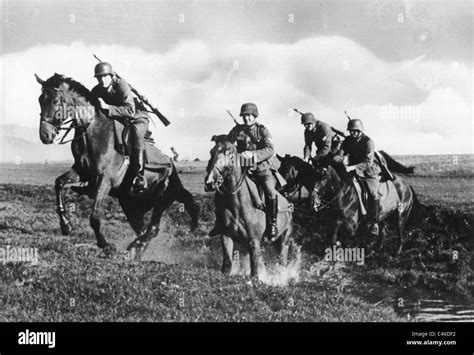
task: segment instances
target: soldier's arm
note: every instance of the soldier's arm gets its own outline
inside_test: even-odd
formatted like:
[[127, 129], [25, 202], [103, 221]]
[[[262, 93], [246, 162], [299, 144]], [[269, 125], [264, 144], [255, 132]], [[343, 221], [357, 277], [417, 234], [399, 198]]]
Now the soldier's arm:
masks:
[[355, 169], [358, 174], [362, 174], [365, 170], [373, 164], [374, 160], [374, 156], [375, 146], [372, 140], [368, 140], [364, 148], [365, 150], [364, 159], [361, 163], [353, 165]]
[[132, 92], [127, 82], [121, 79], [118, 83], [116, 95], [118, 95], [122, 104], [120, 105], [109, 105], [109, 117], [125, 117], [134, 118], [136, 110]]
[[261, 148], [257, 150], [254, 151], [255, 159], [256, 163], [258, 163], [269, 159], [270, 158], [274, 155], [274, 148], [271, 135], [269, 131], [266, 127], [262, 127], [262, 132]]
[[345, 154], [346, 156], [345, 150], [347, 143], [345, 144], [346, 141], [344, 141], [341, 145], [341, 146], [338, 152], [334, 155], [333, 160], [334, 161], [340, 163], [342, 163], [344, 160]]
[[310, 135], [308, 131], [306, 129], [304, 132], [305, 145], [303, 149], [304, 159], [306, 161], [311, 157], [312, 143]]
[[321, 147], [318, 148], [316, 154], [318, 156], [325, 156], [329, 153], [331, 148], [331, 143], [332, 131], [327, 125], [323, 125], [319, 128], [321, 128], [322, 132], [324, 135], [322, 139], [322, 142]]

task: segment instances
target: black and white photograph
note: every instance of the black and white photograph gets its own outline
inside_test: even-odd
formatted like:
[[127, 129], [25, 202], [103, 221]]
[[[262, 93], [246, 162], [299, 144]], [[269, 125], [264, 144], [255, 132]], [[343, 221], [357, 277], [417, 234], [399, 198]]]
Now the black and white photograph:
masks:
[[[82, 339], [60, 334], [75, 324], [92, 337], [107, 326], [156, 327], [157, 336], [179, 324], [205, 326], [259, 325], [272, 336], [285, 333], [279, 325], [316, 327], [312, 335], [319, 343], [350, 351], [351, 322], [368, 338], [352, 346], [362, 351], [368, 347], [378, 324], [408, 326], [394, 341], [387, 333], [380, 336], [388, 350], [452, 352], [474, 349], [456, 326], [474, 324], [474, 239], [473, 2], [468, 0], [231, 0], [112, 0], [90, 1], [68, 0], [1, 0], [0, 63], [0, 322], [10, 331], [0, 343], [0, 351], [85, 350]], [[126, 343], [126, 331], [110, 332], [109, 338]], [[337, 341], [327, 334], [335, 323], [342, 327]]]

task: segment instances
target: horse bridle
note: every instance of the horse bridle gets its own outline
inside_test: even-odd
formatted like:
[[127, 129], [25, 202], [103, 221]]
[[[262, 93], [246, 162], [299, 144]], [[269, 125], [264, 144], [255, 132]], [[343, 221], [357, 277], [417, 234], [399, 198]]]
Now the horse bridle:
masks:
[[332, 182], [331, 176], [329, 174], [330, 190], [326, 191], [321, 195], [318, 190], [318, 189], [314, 188], [313, 193], [315, 197], [315, 201], [313, 202], [313, 206], [312, 206], [315, 211], [318, 212], [328, 207], [339, 197], [342, 192], [342, 189], [331, 199], [329, 201], [321, 199], [323, 198], [321, 197], [325, 195], [329, 192], [330, 193], [335, 192], [334, 186]]
[[[69, 140], [65, 141], [64, 140], [68, 135], [71, 130], [76, 129], [87, 128], [90, 123], [90, 119], [86, 124], [77, 124], [77, 121], [72, 118], [68, 119], [64, 122], [61, 121], [53, 117], [46, 116], [40, 111], [40, 123], [46, 123], [52, 126], [54, 131], [55, 131], [56, 135], [62, 130], [66, 131], [60, 139], [56, 139], [53, 143], [64, 144], [71, 142], [84, 136], [86, 134], [85, 129], [83, 131], [80, 135]], [[61, 109], [65, 101], [63, 96], [59, 94], [60, 103], [55, 107]], [[59, 88], [52, 87], [50, 88], [60, 92]], [[69, 124], [69, 126], [65, 126]]]
[[[216, 189], [217, 192], [224, 195], [232, 195], [238, 192], [242, 186], [244, 180], [247, 174], [248, 170], [247, 166], [243, 170], [241, 176], [236, 184], [231, 189], [227, 189], [223, 184], [226, 175], [223, 172], [224, 169], [220, 169], [215, 165], [213, 165], [213, 169], [217, 170], [219, 174], [219, 176], [217, 180]], [[231, 152], [232, 154], [236, 151], [235, 150]], [[225, 165], [224, 168], [228, 167], [228, 165]]]

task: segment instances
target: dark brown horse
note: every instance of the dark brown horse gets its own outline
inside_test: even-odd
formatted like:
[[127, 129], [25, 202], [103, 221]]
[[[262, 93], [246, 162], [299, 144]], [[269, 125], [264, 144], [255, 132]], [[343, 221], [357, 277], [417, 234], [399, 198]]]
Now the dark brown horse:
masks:
[[[67, 235], [71, 233], [72, 226], [65, 208], [65, 185], [73, 183], [91, 181], [94, 202], [90, 220], [90, 224], [95, 233], [97, 244], [107, 256], [115, 251], [115, 245], [107, 243], [100, 229], [103, 212], [102, 203], [107, 194], [116, 197], [137, 237], [128, 247], [131, 258], [141, 258], [151, 239], [158, 234], [160, 220], [163, 212], [176, 200], [183, 203], [191, 218], [192, 229], [197, 228], [198, 216], [198, 208], [192, 196], [183, 186], [174, 166], [160, 173], [146, 171], [149, 189], [140, 196], [131, 195], [130, 188], [132, 176], [126, 172], [128, 159], [114, 149], [114, 137], [113, 120], [109, 119], [96, 105], [95, 99], [91, 97], [90, 91], [82, 85], [70, 78], [57, 74], [45, 81], [36, 76], [37, 81], [42, 85], [42, 93], [38, 99], [41, 107], [39, 135], [43, 144], [51, 144], [67, 122], [75, 130], [71, 148], [75, 162], [71, 169], [57, 178], [55, 184], [57, 207], [62, 234]], [[149, 209], [153, 211], [149, 224], [145, 227], [144, 216]]]
[[[333, 244], [337, 242], [339, 232], [346, 232], [349, 237], [354, 237], [364, 219], [359, 204], [359, 198], [351, 176], [342, 165], [334, 163], [328, 166], [318, 166], [314, 167], [297, 157], [286, 156], [280, 157], [281, 165], [280, 171], [290, 186], [301, 184], [310, 192], [310, 205], [317, 211], [324, 209], [330, 209], [333, 217], [331, 221], [332, 225], [331, 237]], [[384, 221], [392, 215], [396, 215], [398, 232], [400, 240], [398, 252], [400, 254], [403, 247], [403, 238], [406, 225], [411, 216], [415, 219], [420, 219], [421, 206], [413, 189], [400, 178], [395, 175], [395, 180], [381, 183], [381, 202], [380, 221]], [[379, 246], [383, 246], [381, 240]]]
[[[248, 247], [250, 252], [250, 260], [251, 276], [259, 278], [264, 270], [264, 265], [261, 253], [261, 243], [266, 226], [265, 212], [261, 209], [255, 207], [250, 190], [254, 182], [247, 177], [248, 167], [238, 164], [236, 146], [223, 136], [219, 136], [215, 145], [210, 152], [211, 156], [207, 168], [207, 174], [205, 180], [205, 191], [215, 191], [216, 222], [221, 226], [221, 231], [223, 251], [223, 258], [222, 273], [230, 274], [232, 265], [233, 243], [237, 242]], [[281, 264], [286, 265], [288, 261], [288, 254], [293, 244], [291, 236], [293, 227], [291, 206], [284, 197], [278, 194], [278, 202], [279, 206], [278, 223], [279, 237], [274, 243], [279, 255]]]

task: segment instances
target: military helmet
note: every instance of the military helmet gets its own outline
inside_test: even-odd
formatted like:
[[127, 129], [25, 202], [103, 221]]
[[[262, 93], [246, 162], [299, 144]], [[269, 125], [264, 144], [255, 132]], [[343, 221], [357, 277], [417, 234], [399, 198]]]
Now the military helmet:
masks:
[[347, 130], [355, 130], [364, 131], [364, 128], [361, 120], [359, 119], [350, 119], [348, 123]]
[[314, 123], [316, 123], [316, 120], [313, 114], [309, 112], [308, 113], [304, 113], [301, 117], [301, 124]]
[[94, 77], [102, 76], [107, 75], [114, 75], [114, 73], [111, 64], [110, 64], [106, 62], [101, 62], [95, 66], [94, 73]]
[[241, 107], [241, 109], [240, 116], [244, 116], [246, 114], [251, 114], [255, 117], [257, 117], [259, 115], [257, 106], [253, 103], [244, 103]]

